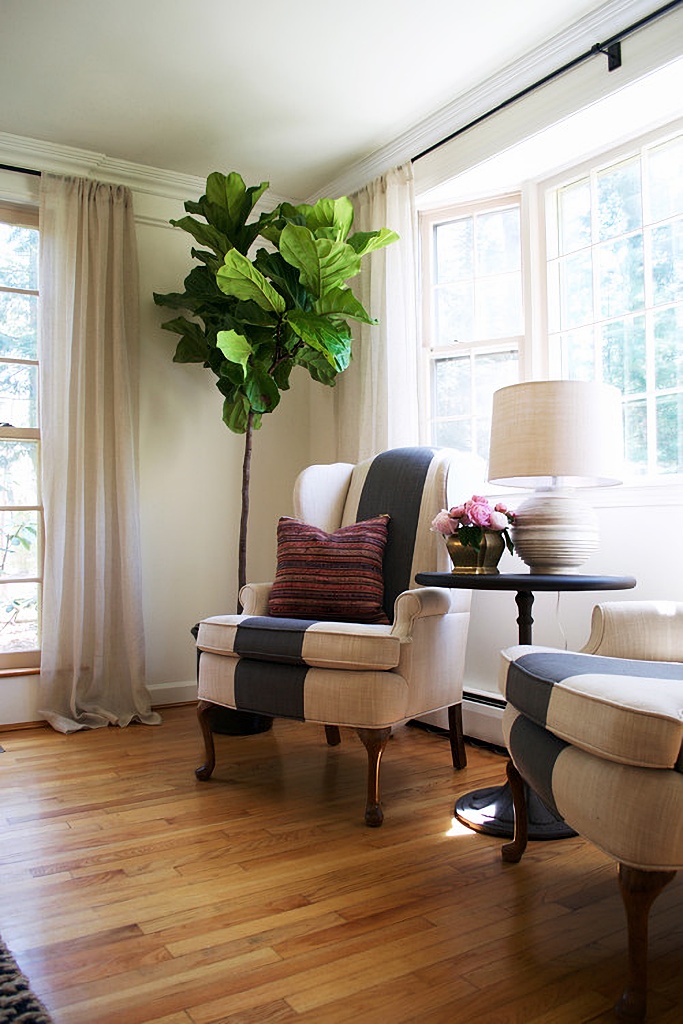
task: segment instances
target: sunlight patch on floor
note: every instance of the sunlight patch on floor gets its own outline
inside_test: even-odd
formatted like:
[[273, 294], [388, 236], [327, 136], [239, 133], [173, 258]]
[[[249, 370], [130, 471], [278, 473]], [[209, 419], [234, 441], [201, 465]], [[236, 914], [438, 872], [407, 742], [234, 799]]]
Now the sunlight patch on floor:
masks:
[[451, 823], [451, 828], [445, 833], [447, 837], [458, 836], [475, 836], [477, 833], [473, 830], [460, 822], [457, 818], [453, 817]]

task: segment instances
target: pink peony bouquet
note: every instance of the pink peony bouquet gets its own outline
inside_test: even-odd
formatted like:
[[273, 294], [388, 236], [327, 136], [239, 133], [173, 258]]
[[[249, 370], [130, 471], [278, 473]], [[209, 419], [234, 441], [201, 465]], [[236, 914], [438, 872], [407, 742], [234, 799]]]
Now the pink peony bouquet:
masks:
[[480, 547], [484, 530], [491, 530], [502, 533], [508, 550], [513, 553], [513, 544], [507, 528], [514, 523], [515, 516], [503, 503], [497, 503], [494, 508], [484, 496], [473, 495], [471, 499], [460, 505], [447, 510], [442, 509], [432, 521], [431, 529], [445, 536], [449, 536], [457, 533], [463, 546], [470, 546], [478, 551]]

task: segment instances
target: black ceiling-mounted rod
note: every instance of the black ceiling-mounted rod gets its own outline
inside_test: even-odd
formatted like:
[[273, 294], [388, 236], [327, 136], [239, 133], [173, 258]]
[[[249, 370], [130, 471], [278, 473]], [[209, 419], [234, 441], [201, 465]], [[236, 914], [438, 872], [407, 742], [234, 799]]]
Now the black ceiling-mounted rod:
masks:
[[13, 172], [26, 174], [34, 176], [41, 176], [41, 171], [34, 169], [19, 167], [0, 163], [0, 170], [5, 170]]
[[590, 49], [521, 90], [427, 148], [412, 158], [410, 162], [416, 162], [531, 93], [599, 54], [605, 54], [608, 62], [608, 71], [612, 71], [621, 66], [621, 42], [626, 38], [650, 23], [680, 6], [683, 0], [673, 0], [648, 15], [640, 19], [603, 42], [594, 44]]

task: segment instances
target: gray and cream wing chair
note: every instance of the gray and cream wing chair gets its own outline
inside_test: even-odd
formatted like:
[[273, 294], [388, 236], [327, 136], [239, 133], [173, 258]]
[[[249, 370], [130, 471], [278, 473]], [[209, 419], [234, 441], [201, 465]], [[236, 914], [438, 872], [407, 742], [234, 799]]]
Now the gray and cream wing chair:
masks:
[[503, 850], [503, 859], [517, 863], [527, 846], [524, 779], [549, 807], [582, 837], [587, 838], [618, 864], [619, 883], [626, 911], [629, 954], [628, 982], [617, 1007], [618, 1020], [644, 1021], [646, 1008], [648, 915], [653, 901], [683, 865], [683, 605], [670, 602], [611, 602], [594, 607], [590, 639], [581, 653], [518, 645], [503, 652], [502, 681], [507, 704], [504, 716], [504, 732], [511, 760], [508, 771], [515, 811], [515, 838]]
[[439, 709], [448, 708], [452, 761], [457, 769], [466, 765], [461, 712], [465, 650], [469, 619], [470, 592], [419, 587], [413, 582], [416, 572], [446, 570], [448, 560], [443, 538], [430, 531], [431, 519], [448, 503], [447, 480], [463, 489], [471, 485], [472, 465], [463, 457], [463, 479], [454, 481], [460, 456], [450, 450], [419, 447], [392, 449], [360, 464], [314, 465], [303, 471], [296, 481], [294, 499], [295, 518], [281, 518], [278, 527], [278, 567], [274, 583], [248, 584], [240, 594], [243, 614], [210, 617], [198, 624], [198, 714], [206, 746], [206, 762], [195, 772], [202, 781], [210, 778], [216, 763], [210, 711], [214, 705], [267, 715], [323, 724], [329, 745], [340, 743], [339, 726], [353, 727], [366, 748], [368, 763], [366, 825], [379, 827], [383, 819], [379, 788], [380, 761], [393, 726]]

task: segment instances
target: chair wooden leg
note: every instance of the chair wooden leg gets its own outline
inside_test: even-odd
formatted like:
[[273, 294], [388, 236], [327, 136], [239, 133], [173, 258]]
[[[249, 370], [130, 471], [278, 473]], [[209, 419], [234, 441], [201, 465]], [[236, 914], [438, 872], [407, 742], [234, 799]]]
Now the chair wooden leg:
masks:
[[335, 746], [341, 744], [341, 737], [339, 727], [335, 725], [324, 725], [327, 744], [331, 746]]
[[215, 767], [215, 748], [212, 730], [211, 731], [210, 715], [211, 709], [215, 706], [211, 703], [206, 701], [200, 700], [197, 707], [197, 714], [204, 741], [206, 757], [205, 763], [195, 770], [196, 777], [201, 781], [205, 781], [209, 780]]
[[503, 845], [501, 852], [502, 859], [509, 863], [518, 863], [525, 851], [528, 840], [528, 816], [526, 792], [526, 787], [522, 777], [510, 759], [505, 767], [513, 802], [514, 818], [514, 836], [512, 842]]
[[367, 800], [365, 814], [365, 822], [368, 827], [380, 827], [383, 821], [383, 813], [380, 802], [379, 793], [379, 777], [381, 757], [391, 734], [391, 729], [387, 727], [376, 729], [360, 728], [356, 730], [367, 751], [368, 759], [367, 794]]
[[640, 1022], [645, 1020], [647, 995], [648, 924], [650, 910], [654, 901], [663, 889], [675, 877], [676, 871], [647, 871], [630, 867], [620, 863], [618, 873], [620, 889], [626, 912], [628, 935], [628, 978], [626, 987], [616, 1007], [617, 1020], [624, 1022]]
[[464, 740], [462, 709], [462, 702], [448, 707], [449, 735], [453, 767], [456, 769], [464, 769], [467, 765], [467, 758]]

